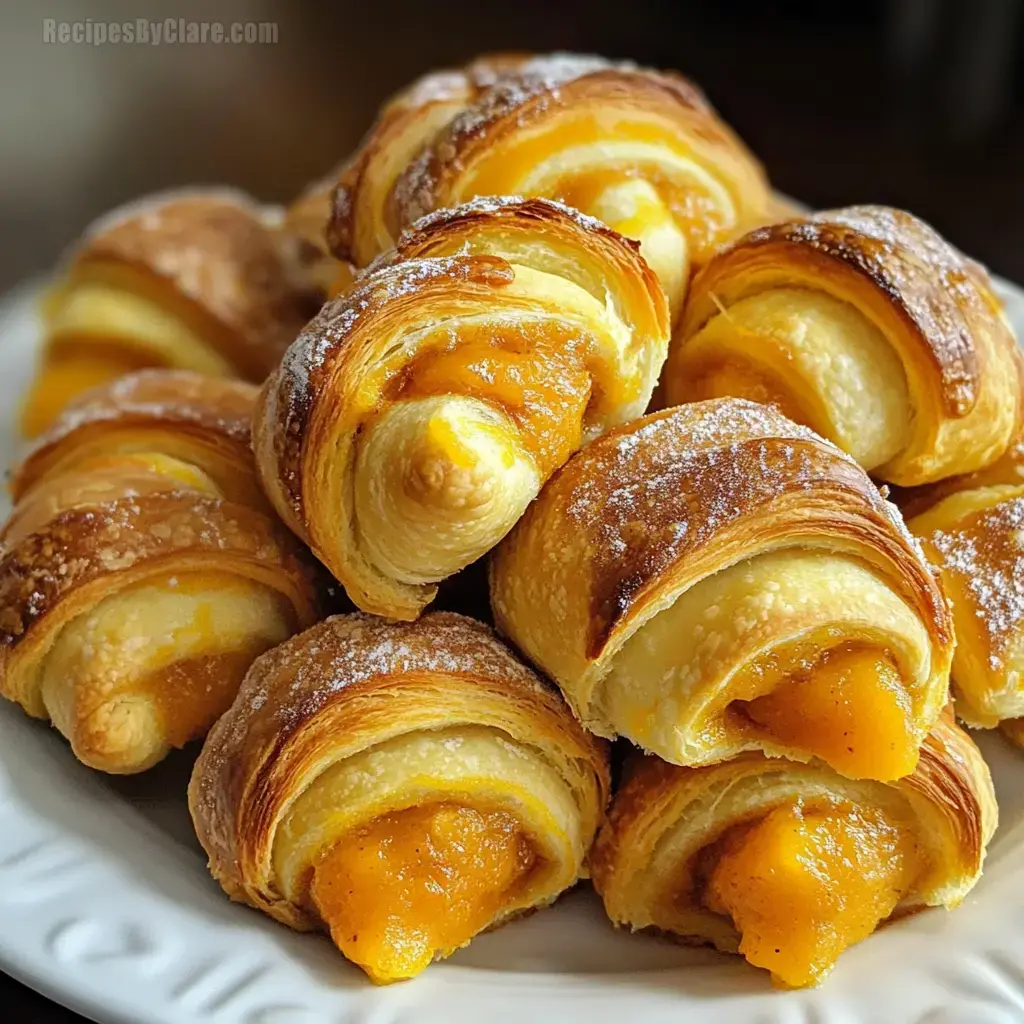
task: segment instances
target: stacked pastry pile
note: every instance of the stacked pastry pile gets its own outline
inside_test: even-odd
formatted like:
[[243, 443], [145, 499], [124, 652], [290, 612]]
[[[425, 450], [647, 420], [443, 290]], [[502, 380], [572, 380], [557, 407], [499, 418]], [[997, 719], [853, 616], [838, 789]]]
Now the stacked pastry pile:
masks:
[[[759, 165], [693, 86], [676, 76], [568, 56], [489, 59], [421, 80], [386, 106], [357, 154], [275, 220], [248, 212], [245, 243], [235, 217], [196, 229], [194, 199], [136, 213], [85, 243], [52, 304], [46, 362], [29, 408], [38, 423], [87, 375], [108, 379], [139, 362], [267, 378], [253, 411], [252, 440], [263, 491], [279, 517], [327, 568], [359, 611], [330, 618], [252, 659], [312, 620], [317, 587], [255, 491], [245, 437], [250, 395], [246, 386], [159, 371], [91, 393], [19, 471], [0, 584], [6, 588], [0, 685], [31, 713], [50, 717], [88, 764], [135, 771], [218, 720], [194, 768], [189, 806], [213, 873], [228, 893], [296, 929], [322, 929], [377, 982], [410, 977], [487, 929], [547, 903], [589, 873], [613, 922], [740, 952], [789, 987], [817, 983], [844, 949], [893, 917], [927, 906], [955, 906], [977, 881], [997, 814], [988, 768], [953, 713], [980, 727], [1024, 717], [1021, 568], [1021, 357], [985, 273], [909, 214], [872, 206], [798, 217], [775, 204]], [[426, 610], [447, 580], [469, 580], [485, 555], [497, 633], [473, 618]], [[899, 486], [924, 552], [870, 475]], [[609, 801], [609, 739], [629, 747], [622, 782]], [[328, 282], [333, 298], [301, 329], [295, 318]], [[132, 758], [117, 760], [111, 748], [131, 722]]]

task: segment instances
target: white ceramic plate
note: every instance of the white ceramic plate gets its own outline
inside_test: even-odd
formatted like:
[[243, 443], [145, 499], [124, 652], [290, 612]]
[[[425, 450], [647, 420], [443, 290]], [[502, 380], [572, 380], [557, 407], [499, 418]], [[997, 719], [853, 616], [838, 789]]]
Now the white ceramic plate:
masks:
[[[144, 777], [117, 780], [84, 770], [54, 731], [5, 704], [0, 709], [0, 967], [61, 1003], [105, 1023], [142, 1024], [424, 1024], [642, 1021], [646, 1024], [713, 1021], [717, 1024], [852, 1024], [865, 1021], [898, 1024], [1007, 1024], [1024, 1019], [1024, 757], [992, 734], [980, 738], [996, 779], [1002, 822], [988, 855], [984, 878], [957, 912], [930, 911], [883, 930], [843, 955], [835, 973], [817, 991], [774, 992], [765, 974], [734, 958], [613, 932], [591, 890], [575, 891], [551, 909], [487, 935], [414, 981], [377, 990], [322, 937], [296, 935], [255, 912], [228, 902], [206, 872], [203, 855], [193, 837], [184, 798], [191, 758], [179, 754]], [[0, 305], [0, 461], [9, 466], [18, 453], [12, 421], [29, 378], [39, 331], [34, 314], [36, 289], [27, 286]], [[1024, 291], [1005, 284], [1003, 290], [1018, 333], [1024, 338]]]

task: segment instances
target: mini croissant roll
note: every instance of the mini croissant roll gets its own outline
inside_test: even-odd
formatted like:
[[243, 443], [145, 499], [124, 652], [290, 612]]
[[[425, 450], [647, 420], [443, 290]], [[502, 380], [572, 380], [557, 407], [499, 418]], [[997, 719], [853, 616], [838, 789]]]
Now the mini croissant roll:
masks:
[[693, 942], [744, 955], [749, 962], [772, 972], [773, 980], [782, 987], [810, 986], [824, 979], [844, 949], [871, 934], [882, 921], [928, 906], [956, 907], [979, 879], [987, 844], [995, 828], [998, 814], [990, 774], [977, 748], [947, 713], [925, 741], [916, 771], [895, 783], [849, 780], [821, 765], [802, 765], [753, 753], [698, 769], [672, 766], [653, 758], [640, 759], [615, 798], [592, 854], [593, 881], [613, 922], [637, 930], [650, 928]]
[[900, 485], [914, 485], [981, 468], [998, 458], [1010, 442], [1021, 404], [1021, 361], [1015, 339], [984, 269], [955, 250], [931, 228], [909, 214], [883, 207], [865, 206], [823, 212], [752, 231], [719, 252], [693, 281], [685, 314], [674, 340], [662, 383], [665, 405], [729, 395], [770, 403], [839, 445], [874, 475]]
[[427, 75], [387, 107], [340, 182], [328, 235], [337, 256], [362, 266], [393, 244], [401, 229], [427, 213], [484, 196], [517, 195], [556, 198], [593, 216], [642, 244], [642, 252], [666, 291], [674, 314], [680, 311], [691, 265], [705, 260], [716, 245], [739, 229], [766, 220], [771, 196], [761, 167], [694, 85], [681, 77], [593, 57], [558, 54], [545, 56], [483, 58], [462, 71]]
[[45, 346], [40, 372], [22, 410], [22, 430], [31, 437], [46, 429], [66, 403], [83, 390], [144, 367], [166, 367], [192, 370], [206, 375], [262, 381], [318, 306], [322, 297], [299, 257], [297, 240], [282, 229], [280, 212], [259, 206], [240, 192], [222, 191], [157, 194], [106, 215], [85, 234], [47, 300], [44, 312]]
[[194, 770], [188, 799], [199, 839], [210, 858], [210, 870], [229, 895], [298, 930], [326, 929], [342, 953], [380, 984], [410, 977], [469, 942], [477, 933], [551, 902], [584, 873], [585, 858], [604, 810], [609, 785], [606, 750], [580, 728], [557, 694], [505, 649], [486, 626], [453, 613], [432, 613], [409, 625], [362, 615], [336, 616], [256, 660], [235, 703], [212, 731]]
[[957, 641], [953, 662], [952, 678], [957, 714], [971, 726], [989, 728], [999, 725], [1018, 744], [1024, 737], [1024, 484], [1024, 441], [1018, 439], [997, 462], [981, 471], [900, 495], [910, 530], [919, 537], [927, 557], [938, 567], [946, 593], [952, 602]]
[[245, 440], [256, 388], [237, 382], [212, 380], [180, 372], [149, 371], [96, 390], [68, 410], [13, 477], [15, 510], [3, 530], [0, 551], [0, 693], [33, 716], [50, 720], [70, 742], [77, 757], [91, 767], [114, 773], [138, 773], [205, 732], [232, 700], [248, 666], [257, 655], [318, 618], [317, 576], [300, 546], [260, 501], [247, 504], [258, 492], [255, 470]]
[[325, 298], [342, 294], [351, 287], [356, 273], [349, 262], [336, 260], [331, 253], [326, 238], [326, 229], [331, 215], [334, 189], [347, 167], [346, 161], [318, 180], [308, 185], [284, 210], [284, 229], [296, 242], [296, 252], [306, 274], [319, 288]]
[[722, 399], [666, 410], [620, 428], [584, 448], [552, 480], [494, 554], [491, 570], [492, 604], [498, 628], [557, 683], [586, 727], [605, 737], [621, 735], [672, 763], [697, 766], [754, 750], [800, 762], [817, 757], [851, 778], [895, 779], [913, 771], [919, 747], [946, 703], [953, 644], [952, 622], [941, 591], [893, 506], [883, 500], [864, 472], [839, 449], [767, 407], [737, 399]]
[[258, 391], [255, 385], [235, 380], [209, 378], [187, 371], [143, 370], [83, 393], [60, 414], [52, 428], [36, 442], [12, 476], [9, 489], [16, 508], [0, 535], [9, 544], [69, 506], [118, 499], [129, 489], [137, 495], [182, 487], [270, 511], [256, 475], [251, 449], [251, 418]]
[[279, 513], [334, 574], [360, 609], [412, 620], [434, 598], [437, 584], [488, 551], [507, 533], [553, 471], [583, 442], [642, 413], [654, 388], [667, 346], [668, 318], [664, 295], [633, 245], [595, 221], [547, 200], [483, 200], [424, 220], [345, 297], [329, 305], [308, 325], [264, 387], [254, 423], [254, 443], [265, 488]]

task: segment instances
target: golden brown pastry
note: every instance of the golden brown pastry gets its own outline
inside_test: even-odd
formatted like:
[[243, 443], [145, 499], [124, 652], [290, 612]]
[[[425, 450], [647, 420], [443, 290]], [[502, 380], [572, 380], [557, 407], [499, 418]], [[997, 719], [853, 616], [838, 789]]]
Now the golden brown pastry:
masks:
[[612, 921], [635, 930], [648, 928], [745, 956], [750, 963], [771, 971], [775, 983], [784, 987], [801, 987], [821, 982], [844, 949], [870, 935], [881, 922], [927, 906], [956, 907], [979, 879], [987, 844], [997, 823], [997, 806], [987, 766], [971, 740], [946, 713], [925, 742], [916, 771], [895, 783], [849, 780], [821, 765], [802, 765], [749, 752], [726, 762], [695, 769], [669, 765], [654, 758], [640, 759], [615, 799], [592, 854], [593, 879]]
[[321, 303], [322, 295], [303, 264], [295, 238], [282, 229], [280, 212], [259, 206], [241, 193], [221, 191], [158, 194], [112, 212], [91, 227], [70, 257], [44, 307], [45, 346], [39, 374], [22, 410], [22, 430], [31, 437], [46, 429], [66, 403], [81, 391], [138, 369], [152, 366], [188, 369], [212, 376], [262, 381]]
[[681, 77], [586, 55], [488, 56], [459, 71], [427, 75], [386, 106], [337, 189], [328, 237], [337, 255], [361, 267], [393, 244], [401, 229], [427, 213], [484, 196], [519, 195], [555, 198], [602, 220], [621, 233], [642, 242], [642, 252], [663, 285], [674, 313], [679, 312], [691, 267], [704, 261], [714, 247], [741, 226], [763, 222], [771, 199], [760, 165], [692, 83]]
[[940, 588], [893, 507], [848, 455], [769, 407], [738, 399], [720, 399], [655, 413], [611, 432], [584, 448], [553, 478], [492, 557], [492, 604], [498, 628], [559, 685], [583, 723], [601, 736], [621, 735], [670, 762], [695, 766], [755, 750], [803, 762], [815, 756], [850, 778], [896, 779], [914, 770], [920, 745], [946, 703], [953, 644], [952, 621]]
[[453, 613], [432, 613], [409, 625], [358, 614], [331, 618], [256, 660], [233, 706], [212, 731], [194, 770], [188, 795], [192, 816], [212, 872], [229, 895], [298, 930], [327, 929], [339, 949], [379, 984], [410, 977], [469, 942], [477, 933], [551, 902], [579, 878], [608, 794], [606, 749], [581, 729], [557, 694], [520, 662], [481, 624]]
[[269, 509], [255, 472], [251, 448], [251, 423], [258, 387], [244, 381], [206, 377], [188, 371], [143, 370], [85, 392], [65, 408], [49, 431], [39, 438], [12, 475], [9, 485], [15, 509], [0, 536], [12, 543], [14, 532], [24, 534], [73, 503], [96, 502], [118, 498], [129, 488], [137, 495], [183, 486], [261, 509]]
[[412, 619], [432, 600], [441, 581], [484, 554], [509, 530], [552, 472], [583, 442], [644, 412], [668, 346], [668, 309], [654, 276], [630, 243], [592, 219], [547, 200], [484, 200], [425, 218], [342, 299], [327, 305], [305, 329], [264, 388], [254, 424], [254, 444], [264, 485], [280, 516], [308, 543], [361, 609], [401, 619]]
[[996, 463], [980, 471], [900, 495], [910, 530], [920, 538], [926, 555], [938, 568], [946, 594], [952, 602], [957, 642], [953, 661], [952, 678], [957, 714], [971, 726], [989, 728], [999, 725], [1018, 744], [1024, 737], [1021, 722], [1024, 717], [1024, 440], [1018, 439]]
[[983, 467], [998, 458], [1010, 441], [1021, 403], [1020, 358], [1013, 335], [984, 269], [955, 250], [931, 228], [909, 214], [877, 205], [822, 212], [755, 230], [722, 249], [696, 278], [664, 372], [662, 391], [666, 405], [728, 395], [770, 403], [839, 445], [874, 475], [900, 485], [915, 485]]
[[298, 253], [309, 277], [316, 282], [325, 297], [335, 297], [347, 291], [354, 283], [355, 271], [350, 263], [335, 259], [331, 253], [326, 238], [326, 228], [331, 215], [333, 194], [339, 180], [348, 166], [346, 161], [320, 179], [307, 186], [286, 208], [284, 225], [287, 232], [299, 242]]
[[51, 720], [85, 764], [111, 773], [142, 771], [188, 741], [202, 736], [234, 697], [245, 671], [256, 656], [318, 617], [317, 577], [304, 551], [259, 498], [255, 469], [246, 441], [255, 387], [170, 371], [148, 371], [93, 391], [63, 413], [54, 429], [13, 476], [15, 509], [0, 538], [0, 693], [33, 716]]

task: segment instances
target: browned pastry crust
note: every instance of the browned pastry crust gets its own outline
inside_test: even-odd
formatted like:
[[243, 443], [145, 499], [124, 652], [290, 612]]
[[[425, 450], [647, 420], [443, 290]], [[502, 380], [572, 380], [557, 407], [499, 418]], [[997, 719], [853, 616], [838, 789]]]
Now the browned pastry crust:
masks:
[[[348, 161], [332, 192], [329, 216], [326, 222], [326, 242], [337, 257], [357, 266], [364, 266], [378, 254], [388, 249], [398, 237], [401, 227], [389, 210], [390, 225], [385, 225], [381, 217], [375, 218], [373, 239], [357, 246], [355, 239], [355, 209], [371, 203], [382, 211], [390, 205], [388, 199], [395, 180], [435, 133], [470, 102], [475, 92], [494, 80], [494, 72], [484, 58], [472, 64], [464, 71], [442, 71], [426, 75], [388, 101], [352, 159]], [[388, 163], [388, 182], [375, 183], [366, 179], [370, 166], [394, 146], [395, 153]], [[371, 221], [366, 220], [366, 229], [371, 228]]]
[[14, 472], [9, 485], [13, 501], [18, 504], [40, 479], [74, 466], [87, 453], [108, 453], [122, 446], [130, 450], [143, 450], [146, 444], [168, 453], [187, 452], [189, 461], [211, 472], [230, 498], [258, 507], [265, 503], [256, 481], [251, 448], [251, 420], [258, 389], [246, 382], [208, 377], [186, 371], [154, 370], [135, 373], [84, 393], [63, 411], [51, 429], [37, 441]]
[[184, 301], [178, 310], [202, 337], [210, 339], [243, 377], [261, 382], [320, 303], [320, 293], [307, 279], [299, 263], [293, 241], [280, 231], [275, 217], [243, 195], [227, 191], [146, 198], [99, 221], [73, 255], [67, 273], [72, 280], [97, 265], [114, 275], [120, 274], [137, 289], [169, 287]]
[[285, 228], [288, 234], [298, 240], [298, 258], [312, 279], [323, 289], [325, 297], [340, 294], [350, 286], [355, 274], [354, 268], [346, 261], [338, 260], [331, 255], [326, 236], [326, 230], [331, 214], [334, 193], [349, 164], [347, 160], [305, 188], [285, 209]]
[[[794, 526], [850, 532], [860, 544], [876, 549], [871, 558], [880, 566], [890, 566], [904, 594], [936, 628], [939, 642], [952, 645], [952, 623], [940, 591], [913, 547], [895, 511], [883, 501], [865, 474], [831, 445], [792, 424], [773, 410], [738, 401], [722, 401], [666, 410], [619, 428], [594, 442], [552, 480], [541, 502], [534, 503], [494, 558], [491, 589], [500, 627], [506, 628], [506, 599], [519, 600], [504, 589], [529, 582], [515, 576], [520, 558], [553, 557], [556, 546], [569, 539], [578, 562], [567, 559], [561, 573], [579, 574], [578, 592], [587, 596], [550, 609], [557, 617], [565, 647], [583, 641], [579, 653], [596, 661], [617, 644], [619, 635], [655, 601], [669, 576], [676, 587], [734, 561], [755, 537], [758, 548], [790, 535]], [[631, 502], [607, 500], [632, 482], [651, 481]], [[561, 585], [542, 573], [532, 577], [536, 593]], [[701, 405], [709, 417], [720, 416], [723, 429], [699, 427]]]
[[[759, 555], [818, 552], [864, 565], [912, 610], [927, 633], [922, 654], [926, 677], [918, 727], [923, 738], [944, 705], [953, 640], [952, 619], [941, 590], [894, 507], [884, 501], [865, 473], [837, 448], [768, 407], [732, 398], [672, 408], [620, 427], [588, 445], [560, 470], [494, 553], [491, 568], [492, 606], [499, 629], [560, 685], [582, 720], [601, 735], [623, 734], [669, 760], [692, 764], [751, 749], [736, 737], [711, 740], [696, 716], [723, 686], [727, 690], [742, 659], [762, 657], [760, 651], [738, 646], [738, 636], [762, 636], [756, 624], [803, 606], [761, 598], [713, 619], [710, 608], [699, 626], [687, 621], [702, 667], [679, 665], [690, 682], [672, 684], [691, 694], [689, 707], [679, 694], [658, 696], [654, 668], [635, 665], [644, 645], [631, 642], [686, 594], [727, 568]], [[616, 709], [631, 691], [639, 704], [630, 717], [620, 710], [607, 717], [608, 680], [614, 678]], [[832, 562], [818, 592], [825, 601], [837, 563]], [[813, 610], [800, 611], [799, 628], [813, 627]], [[864, 642], [877, 643], [877, 633], [868, 630]], [[618, 664], [628, 649], [629, 669]]]
[[1014, 439], [999, 459], [982, 469], [972, 472], [955, 476], [930, 484], [907, 488], [894, 488], [891, 498], [900, 508], [907, 520], [927, 511], [945, 498], [960, 492], [993, 487], [1024, 487], [1024, 431]]
[[[663, 378], [664, 402], [674, 404], [730, 391], [703, 391], [690, 355], [692, 341], [714, 317], [730, 318], [730, 308], [778, 289], [804, 289], [846, 302], [884, 337], [906, 374], [909, 436], [883, 466], [866, 466], [884, 479], [909, 486], [985, 466], [1004, 452], [1021, 411], [1021, 361], [1016, 342], [984, 268], [961, 254], [929, 226], [906, 212], [879, 206], [861, 206], [813, 213], [803, 218], [760, 227], [724, 247], [694, 280]], [[794, 404], [811, 399], [794, 386]], [[830, 432], [810, 415], [811, 425], [831, 438]], [[827, 386], [821, 402], [829, 406]]]
[[957, 639], [952, 675], [957, 712], [969, 725], [989, 728], [997, 726], [1018, 743], [1024, 711], [1024, 687], [1020, 682], [1024, 661], [1024, 442], [1019, 435], [1002, 457], [988, 467], [929, 485], [901, 491], [895, 496], [907, 516], [909, 529], [919, 536], [926, 555], [934, 562], [953, 608]]
[[364, 615], [335, 616], [256, 659], [233, 706], [213, 729], [196, 764], [189, 791], [189, 803], [199, 839], [208, 854], [213, 875], [232, 898], [255, 906], [293, 928], [307, 930], [321, 925], [313, 907], [287, 896], [273, 866], [278, 830], [298, 796], [316, 784], [323, 773], [361, 751], [405, 735], [483, 725], [529, 748], [533, 755], [553, 766], [573, 793], [582, 819], [581, 839], [588, 848], [607, 799], [609, 784], [606, 747], [579, 728], [556, 693], [510, 653], [486, 626], [454, 613], [436, 612], [407, 625]]
[[[976, 746], [947, 710], [923, 745], [921, 758], [914, 773], [894, 783], [851, 783], [821, 766], [796, 765], [749, 752], [727, 762], [696, 768], [677, 767], [651, 757], [635, 757], [628, 766], [627, 778], [615, 796], [591, 856], [592, 877], [614, 923], [635, 928], [649, 927], [666, 915], [658, 900], [677, 900], [678, 916], [691, 930], [678, 937], [713, 944], [726, 951], [736, 952], [738, 937], [732, 923], [701, 906], [699, 888], [692, 877], [700, 850], [709, 848], [729, 827], [762, 817], [779, 801], [828, 799], [864, 808], [889, 807], [915, 832], [926, 870], [896, 908], [894, 918], [924, 906], [956, 906], [980, 877], [985, 851], [997, 824], [998, 812], [989, 771]], [[673, 849], [672, 862], [655, 863], [656, 850]]]
[[[569, 369], [555, 369], [537, 384], [519, 383], [505, 390], [478, 375], [473, 361], [490, 357], [516, 360], [517, 381], [531, 381], [542, 358], [566, 359], [575, 367], [581, 343], [589, 347], [582, 361], [590, 397], [582, 414], [582, 440], [642, 412], [653, 389], [668, 330], [667, 308], [654, 276], [631, 244], [595, 220], [548, 200], [481, 200], [425, 219], [374, 264], [347, 296], [327, 305], [305, 329], [264, 387], [254, 421], [254, 447], [265, 488], [280, 516], [305, 540], [363, 610], [405, 619], [413, 617], [433, 598], [437, 582], [486, 552], [511, 524], [470, 533], [492, 513], [502, 524], [529, 500], [564, 455], [550, 465], [529, 446], [581, 432], [579, 417], [569, 413], [541, 438], [515, 417], [541, 409], [560, 410]], [[383, 480], [371, 488], [383, 503], [423, 501], [410, 518], [437, 520], [433, 531], [447, 556], [467, 545], [464, 561], [447, 572], [400, 576], [366, 554], [367, 543], [387, 533], [392, 550], [405, 542], [397, 527], [375, 525], [375, 507], [360, 499], [359, 478], [373, 472]], [[431, 424], [449, 415], [451, 442], [427, 443], [433, 428], [416, 427], [403, 435], [395, 460], [378, 453], [373, 463], [359, 461], [373, 431], [424, 401], [422, 394], [458, 413], [438, 412]], [[485, 415], [490, 446], [505, 445], [509, 460], [491, 465], [471, 452], [459, 454], [465, 415]], [[453, 362], [465, 351], [466, 365], [452, 369], [450, 387], [419, 393], [415, 389], [432, 353], [444, 351]], [[409, 450], [419, 459], [399, 486], [383, 475]], [[540, 396], [527, 402], [515, 392], [530, 387]]]
[[[403, 229], [428, 212], [488, 195], [538, 195], [559, 199], [610, 222], [617, 231], [645, 240], [645, 256], [659, 274], [674, 310], [681, 308], [685, 264], [702, 263], [716, 245], [741, 227], [763, 222], [771, 200], [761, 168], [732, 131], [722, 122], [698, 88], [680, 76], [588, 56], [508, 54], [482, 58], [461, 70], [427, 75], [386, 106], [337, 187], [327, 234], [336, 256], [361, 267], [393, 244]], [[634, 176], [647, 183], [628, 197], [610, 198], [609, 187]], [[655, 226], [686, 238], [659, 255], [653, 233]], [[482, 162], [507, 148], [510, 156], [501, 158], [500, 181]], [[538, 180], [538, 168], [551, 160], [550, 173]], [[564, 148], [565, 166], [555, 166]], [[536, 137], [550, 133], [540, 145]]]
[[316, 618], [316, 575], [300, 546], [264, 514], [237, 504], [184, 492], [172, 492], [124, 499], [104, 505], [71, 509], [5, 551], [0, 566], [0, 691], [37, 718], [47, 714], [32, 686], [31, 673], [22, 673], [24, 662], [37, 663], [62, 625], [110, 593], [151, 577], [217, 570], [263, 583], [282, 593], [294, 608], [299, 624]]
[[310, 554], [272, 515], [259, 489], [248, 438], [255, 387], [182, 372], [144, 371], [93, 390], [61, 416], [57, 425], [15, 472], [12, 487], [17, 504], [0, 537], [0, 695], [19, 703], [30, 715], [51, 719], [83, 762], [106, 772], [144, 771], [174, 748], [202, 735], [232, 699], [252, 658], [319, 617], [323, 580]]

